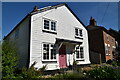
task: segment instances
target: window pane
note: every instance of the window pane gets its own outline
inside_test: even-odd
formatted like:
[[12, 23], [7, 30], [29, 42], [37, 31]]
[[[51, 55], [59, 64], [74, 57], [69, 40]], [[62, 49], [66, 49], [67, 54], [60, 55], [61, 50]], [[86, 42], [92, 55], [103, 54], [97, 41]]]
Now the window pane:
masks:
[[46, 60], [51, 60], [49, 59], [53, 60], [51, 59], [56, 59], [56, 49], [54, 45], [50, 44], [43, 44], [43, 59]]
[[85, 58], [83, 56], [83, 52], [80, 53], [80, 58]]
[[83, 47], [80, 47], [80, 58], [84, 58], [84, 56]]
[[49, 59], [49, 44], [43, 44], [43, 59], [46, 59], [44, 60]]
[[49, 29], [49, 21], [48, 20], [44, 20], [44, 29]]
[[55, 22], [51, 22], [51, 30], [57, 31], [56, 30], [56, 23]]
[[75, 29], [75, 35], [78, 36], [78, 29]]
[[79, 51], [76, 51], [76, 58], [80, 58], [80, 56]]
[[78, 37], [82, 37], [83, 36], [83, 32], [82, 29], [76, 28], [75, 29], [75, 36]]
[[56, 59], [56, 50], [54, 45], [51, 45], [51, 59]]
[[79, 35], [82, 36], [82, 30], [79, 30]]
[[105, 46], [106, 54], [106, 55], [110, 55], [110, 46]]
[[106, 34], [106, 40], [110, 41], [109, 40], [109, 36], [110, 35]]

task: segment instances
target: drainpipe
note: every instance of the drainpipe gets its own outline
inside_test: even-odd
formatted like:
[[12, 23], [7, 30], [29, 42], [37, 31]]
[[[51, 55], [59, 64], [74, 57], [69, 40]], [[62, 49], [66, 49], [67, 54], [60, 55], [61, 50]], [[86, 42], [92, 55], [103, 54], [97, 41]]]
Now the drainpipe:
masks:
[[101, 53], [99, 53], [100, 59], [100, 64], [102, 64], [101, 55]]

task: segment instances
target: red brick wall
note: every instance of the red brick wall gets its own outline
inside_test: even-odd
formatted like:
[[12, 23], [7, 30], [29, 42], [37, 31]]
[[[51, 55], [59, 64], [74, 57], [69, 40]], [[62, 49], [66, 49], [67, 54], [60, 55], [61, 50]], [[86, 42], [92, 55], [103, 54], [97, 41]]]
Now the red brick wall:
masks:
[[115, 46], [115, 38], [108, 34], [108, 40], [107, 38], [107, 34], [104, 30], [103, 32], [104, 42], [104, 47], [105, 45], [105, 44], [109, 44], [110, 46], [110, 55], [106, 55], [106, 51], [105, 50], [106, 61], [110, 59], [113, 59], [113, 53], [112, 55], [113, 50], [113, 46]]

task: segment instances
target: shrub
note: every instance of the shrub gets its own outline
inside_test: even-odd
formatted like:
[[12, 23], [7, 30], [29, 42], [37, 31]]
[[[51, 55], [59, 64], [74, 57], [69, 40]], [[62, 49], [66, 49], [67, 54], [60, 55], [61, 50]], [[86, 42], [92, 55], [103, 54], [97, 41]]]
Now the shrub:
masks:
[[84, 78], [86, 77], [82, 74], [76, 73], [68, 73], [64, 74], [60, 74], [53, 77], [57, 79], [63, 79], [61, 80], [65, 79], [69, 79], [69, 80], [73, 78]]
[[112, 61], [111, 65], [117, 67], [118, 66], [117, 61]]
[[113, 68], [115, 67], [107, 66], [101, 66], [99, 67], [87, 72], [87, 76], [91, 78], [120, 78], [120, 74], [119, 76], [120, 72], [116, 71], [118, 70]]
[[2, 74], [3, 78], [14, 78], [15, 76], [15, 71], [17, 64], [17, 56], [16, 58], [17, 55], [16, 50], [13, 43], [11, 42], [5, 42], [5, 40], [2, 44]]
[[34, 67], [36, 63], [35, 61], [31, 66], [31, 67], [27, 69], [28, 68], [23, 68], [21, 74], [20, 73], [21, 78], [28, 78], [26, 79], [31, 78], [41, 78], [41, 74], [42, 76], [45, 70], [46, 66], [46, 65], [39, 69], [38, 69]]

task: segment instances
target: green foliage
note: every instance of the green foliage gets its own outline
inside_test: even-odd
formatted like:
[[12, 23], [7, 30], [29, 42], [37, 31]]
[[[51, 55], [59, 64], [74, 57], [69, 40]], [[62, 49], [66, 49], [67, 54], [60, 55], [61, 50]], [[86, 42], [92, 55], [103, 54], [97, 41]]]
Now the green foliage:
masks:
[[114, 67], [108, 66], [99, 66], [101, 67], [96, 67], [96, 68], [87, 72], [87, 76], [91, 78], [120, 78], [120, 74], [119, 76], [120, 72], [118, 72], [118, 69], [114, 69]]
[[77, 64], [78, 62], [74, 60], [73, 63], [73, 70], [76, 71], [77, 69]]
[[38, 69], [34, 67], [36, 63], [35, 61], [31, 66], [31, 67], [27, 69], [28, 68], [23, 68], [21, 74], [20, 73], [21, 78], [28, 78], [26, 79], [35, 78], [41, 78], [41, 77], [43, 74], [45, 70], [46, 66], [46, 65], [39, 69]]
[[2, 74], [3, 78], [13, 78], [14, 77], [14, 73], [17, 65], [17, 57], [15, 56], [17, 56], [14, 45], [12, 42], [6, 42], [4, 41], [2, 45]]
[[78, 73], [68, 73], [64, 74], [60, 74], [55, 76], [54, 78], [59, 79], [66, 79], [79, 78], [84, 78], [86, 77], [82, 74], [78, 74], [80, 73], [76, 74]]
[[118, 65], [116, 61], [112, 61], [112, 64], [110, 65], [117, 67]]
[[46, 66], [48, 65], [46, 65], [44, 66], [38, 70], [41, 74], [44, 74], [45, 69], [46, 71]]
[[74, 60], [73, 62], [73, 66], [76, 66], [78, 62]]

